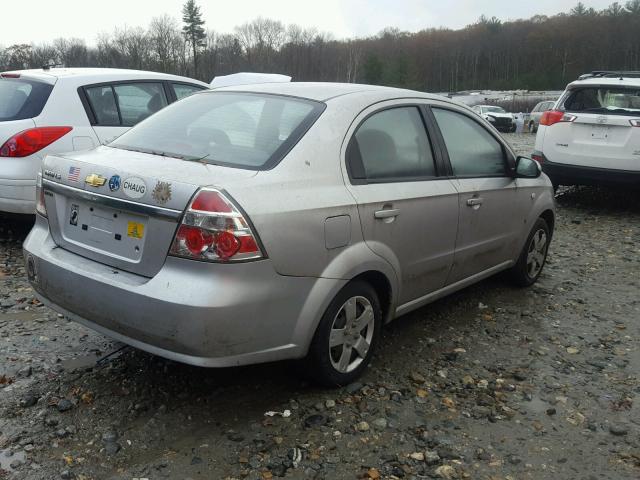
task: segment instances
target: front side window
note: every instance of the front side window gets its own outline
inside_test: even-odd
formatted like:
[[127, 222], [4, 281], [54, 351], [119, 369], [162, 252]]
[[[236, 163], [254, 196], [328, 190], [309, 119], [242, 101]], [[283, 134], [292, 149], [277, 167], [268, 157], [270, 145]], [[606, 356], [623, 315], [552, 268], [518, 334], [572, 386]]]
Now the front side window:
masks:
[[449, 110], [437, 108], [432, 109], [435, 116], [446, 146], [454, 175], [461, 177], [496, 176], [505, 176], [505, 158], [503, 148], [496, 138], [477, 122], [463, 114]]
[[363, 122], [355, 133], [350, 150], [349, 160], [352, 164], [352, 171], [357, 170], [352, 163], [358, 163], [363, 171], [363, 177], [372, 180], [387, 180], [428, 177], [434, 177], [436, 174], [431, 146], [421, 115], [417, 107], [400, 107], [382, 111], [373, 115]]
[[571, 112], [596, 113], [630, 115], [638, 115], [640, 112], [640, 87], [614, 87], [602, 86], [600, 87], [594, 87], [578, 88], [570, 91], [566, 94], [566, 98], [562, 104], [565, 110]]
[[53, 86], [46, 83], [16, 78], [0, 78], [0, 121], [5, 121], [18, 120], [36, 117], [41, 113], [48, 98], [52, 90]]
[[120, 84], [114, 85], [114, 91], [118, 104], [121, 116], [122, 126], [132, 126], [136, 124], [165, 107], [168, 102], [164, 90], [163, 85], [159, 83], [134, 83], [130, 84]]
[[123, 135], [109, 146], [113, 147], [222, 165], [259, 170], [273, 166], [302, 136], [324, 109], [324, 104], [314, 101], [276, 95], [226, 92], [213, 92], [186, 98], [173, 104]]

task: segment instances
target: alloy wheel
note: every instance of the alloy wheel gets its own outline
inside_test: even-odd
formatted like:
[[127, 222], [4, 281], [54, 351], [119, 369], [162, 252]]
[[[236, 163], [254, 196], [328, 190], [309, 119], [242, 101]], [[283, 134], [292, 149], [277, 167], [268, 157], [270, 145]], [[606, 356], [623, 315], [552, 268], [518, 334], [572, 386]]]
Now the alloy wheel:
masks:
[[342, 306], [334, 318], [329, 335], [329, 356], [334, 369], [342, 373], [348, 373], [356, 369], [366, 358], [373, 340], [375, 325], [375, 317], [372, 303], [364, 296], [355, 296], [348, 299]]
[[532, 279], [537, 277], [542, 269], [545, 261], [547, 244], [547, 233], [542, 229], [538, 229], [532, 237], [527, 252], [527, 273]]

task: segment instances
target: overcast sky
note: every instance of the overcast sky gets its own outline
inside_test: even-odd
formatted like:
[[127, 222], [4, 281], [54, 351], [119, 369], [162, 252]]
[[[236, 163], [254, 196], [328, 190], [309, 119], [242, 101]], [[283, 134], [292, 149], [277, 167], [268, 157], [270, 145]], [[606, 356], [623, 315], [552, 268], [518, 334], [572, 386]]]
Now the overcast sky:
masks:
[[[529, 17], [535, 14], [551, 15], [568, 10], [577, 4], [576, 0], [346, 0], [199, 0], [207, 28], [222, 32], [231, 32], [235, 26], [260, 16], [276, 19], [286, 24], [293, 23], [331, 33], [338, 38], [372, 35], [389, 26], [397, 27], [402, 30], [415, 31], [431, 27], [460, 28], [475, 21], [480, 15], [495, 16], [503, 20]], [[180, 20], [183, 0], [9, 0], [10, 9], [5, 8], [0, 34], [0, 45], [7, 46], [16, 43], [39, 43], [63, 36], [82, 38], [93, 45], [99, 32], [112, 32], [115, 27], [134, 26], [147, 26], [153, 16], [168, 14]], [[602, 10], [614, 0], [583, 0], [586, 5]]]

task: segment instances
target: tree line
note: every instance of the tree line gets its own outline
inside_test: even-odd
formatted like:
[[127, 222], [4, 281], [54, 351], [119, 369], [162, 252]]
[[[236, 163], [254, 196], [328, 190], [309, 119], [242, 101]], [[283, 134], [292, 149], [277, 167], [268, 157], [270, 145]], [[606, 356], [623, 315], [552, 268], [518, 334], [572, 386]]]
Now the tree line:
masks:
[[580, 74], [593, 70], [610, 69], [640, 70], [640, 0], [613, 3], [608, 8], [599, 11], [579, 3], [568, 12], [552, 16], [537, 15], [531, 18], [508, 21], [483, 16], [473, 24], [461, 29], [429, 28], [413, 33], [390, 27], [371, 37], [339, 40], [326, 33], [266, 18], [259, 18], [236, 27], [232, 33], [220, 33], [206, 28], [195, 0], [188, 0], [183, 9], [182, 25], [170, 15], [155, 16], [147, 27], [117, 28], [110, 34], [100, 34], [93, 46], [78, 38], [58, 38], [49, 43], [11, 45], [0, 49], [0, 69], [5, 70], [41, 67], [45, 65], [61, 65], [69, 67], [113, 67], [159, 71], [195, 77], [208, 82], [215, 76], [244, 71], [270, 72], [288, 74], [298, 81], [330, 81], [367, 83], [403, 87], [426, 91], [449, 92], [473, 89], [561, 89]]

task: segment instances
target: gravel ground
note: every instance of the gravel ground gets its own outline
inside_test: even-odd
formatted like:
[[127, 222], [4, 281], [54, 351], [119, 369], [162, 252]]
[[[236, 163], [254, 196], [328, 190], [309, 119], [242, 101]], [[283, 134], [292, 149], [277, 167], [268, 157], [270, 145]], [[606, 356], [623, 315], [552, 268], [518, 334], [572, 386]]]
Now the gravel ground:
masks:
[[[28, 285], [21, 259], [21, 244], [30, 227], [28, 220], [0, 217], [0, 479], [269, 479], [273, 478], [362, 479], [420, 478], [508, 480], [536, 479], [640, 479], [639, 353], [640, 197], [638, 193], [583, 188], [560, 191], [556, 232], [545, 271], [536, 287], [517, 290], [497, 276], [405, 316], [385, 329], [378, 353], [361, 382], [338, 390], [322, 390], [302, 382], [288, 363], [222, 370], [207, 370], [174, 363], [123, 346], [68, 321], [39, 304]], [[509, 139], [522, 154], [531, 151], [533, 137], [509, 135]]]

